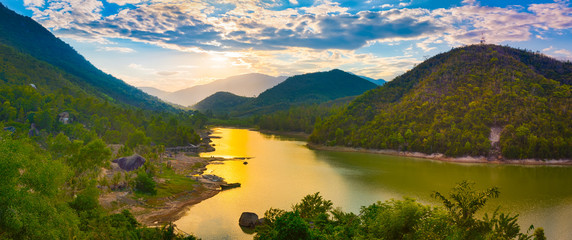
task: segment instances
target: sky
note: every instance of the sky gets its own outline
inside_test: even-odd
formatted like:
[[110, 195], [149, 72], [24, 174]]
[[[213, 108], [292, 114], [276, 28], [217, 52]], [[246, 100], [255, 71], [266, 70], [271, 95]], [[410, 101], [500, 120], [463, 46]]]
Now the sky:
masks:
[[572, 4], [568, 1], [492, 0], [435, 1], [423, 0], [367, 0], [357, 1], [335, 0], [0, 0], [6, 6], [20, 14], [31, 17], [69, 44], [98, 68], [135, 86], [148, 86], [168, 91], [173, 91], [240, 74], [261, 73], [276, 76], [286, 76], [319, 71], [326, 71], [336, 68], [372, 78], [390, 80], [412, 68], [427, 58], [455, 47], [479, 43], [482, 38], [487, 42], [540, 52], [561, 60], [572, 60]]

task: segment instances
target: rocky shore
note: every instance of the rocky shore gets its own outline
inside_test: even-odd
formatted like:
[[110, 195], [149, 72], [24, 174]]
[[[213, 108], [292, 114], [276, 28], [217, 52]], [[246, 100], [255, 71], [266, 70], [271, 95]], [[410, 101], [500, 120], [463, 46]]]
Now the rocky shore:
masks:
[[477, 157], [468, 156], [460, 157], [448, 157], [442, 154], [427, 154], [416, 152], [408, 152], [392, 150], [376, 149], [368, 149], [337, 146], [327, 146], [308, 143], [307, 145], [310, 149], [332, 151], [357, 152], [381, 154], [398, 156], [422, 158], [447, 162], [466, 163], [478, 163], [501, 164], [533, 165], [572, 165], [572, 160], [570, 159], [549, 160], [529, 159], [512, 160], [504, 159], [498, 159], [490, 160], [483, 156]]

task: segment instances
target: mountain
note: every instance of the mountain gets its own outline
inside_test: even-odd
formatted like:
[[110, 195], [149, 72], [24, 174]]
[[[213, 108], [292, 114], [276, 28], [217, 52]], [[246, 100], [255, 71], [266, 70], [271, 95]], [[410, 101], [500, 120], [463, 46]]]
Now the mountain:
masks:
[[344, 97], [359, 95], [368, 90], [375, 88], [376, 85], [364, 79], [338, 69], [336, 69], [326, 72], [317, 72], [294, 76], [287, 79], [283, 82], [272, 88], [267, 90], [259, 95], [252, 103], [252, 107], [263, 108], [283, 108], [279, 106], [290, 105], [320, 103]]
[[[198, 112], [175, 109], [168, 104], [98, 70], [90, 64], [66, 44], [56, 38], [38, 24], [29, 18], [18, 15], [0, 5], [0, 126], [8, 127], [17, 136], [39, 135], [43, 137], [63, 134], [73, 140], [81, 140], [85, 143], [101, 140], [111, 144], [126, 143], [129, 138], [132, 143], [151, 141], [155, 144], [167, 146], [181, 146], [199, 142], [200, 138], [194, 130], [203, 126], [207, 118]], [[59, 48], [61, 54], [48, 50], [42, 50], [27, 42], [24, 36], [35, 37], [34, 41], [45, 47]], [[77, 62], [77, 69], [86, 71], [79, 74], [77, 70], [69, 70], [66, 66], [73, 68], [73, 61]], [[42, 51], [55, 54], [50, 56], [44, 56]], [[19, 27], [10, 26], [14, 24]]]
[[158, 96], [164, 100], [185, 106], [190, 106], [217, 92], [229, 92], [240, 96], [253, 97], [270, 88], [275, 86], [287, 78], [284, 76], [274, 77], [257, 73], [252, 73], [243, 75], [233, 76], [228, 78], [215, 81], [207, 84], [195, 86], [177, 91], [169, 94], [163, 97]]
[[161, 99], [162, 99], [166, 96], [172, 93], [172, 92], [165, 91], [152, 87], [137, 87], [137, 88], [150, 95], [155, 96]]
[[363, 76], [358, 75], [358, 76], [375, 84], [380, 86], [384, 85], [387, 81], [386, 81], [383, 79], [376, 79], [378, 80], [369, 77]]
[[[325, 102], [340, 98], [359, 95], [368, 90], [375, 88], [376, 85], [364, 79], [337, 69], [326, 72], [321, 72], [311, 73], [290, 77], [276, 86], [265, 91], [255, 98], [250, 99], [244, 103], [233, 107], [234, 116], [240, 116], [273, 112], [288, 109], [290, 106], [319, 103]], [[210, 109], [212, 112], [222, 111], [217, 105], [210, 105], [210, 108], [204, 108], [204, 110]], [[204, 105], [200, 102], [199, 104]]]
[[459, 48], [434, 56], [411, 70], [380, 87], [363, 94], [338, 113], [316, 125], [310, 139], [314, 144], [337, 145], [375, 149], [389, 149], [428, 153], [442, 153], [448, 156], [486, 156], [490, 158], [521, 159], [527, 158], [548, 159], [572, 158], [572, 100], [571, 95], [572, 63], [559, 61], [541, 54], [502, 46], [481, 44]]
[[73, 76], [70, 80], [83, 89], [101, 98], [120, 103], [153, 110], [175, 110], [171, 106], [114, 77], [99, 70], [78, 53], [70, 46], [61, 40], [57, 38], [49, 31], [29, 17], [22, 16], [12, 11], [0, 4], [0, 43], [15, 49], [17, 51], [54, 66]]
[[204, 99], [195, 105], [193, 107], [197, 110], [205, 112], [210, 111], [214, 114], [218, 115], [232, 112], [236, 107], [246, 103], [253, 98], [250, 98], [236, 95], [232, 93], [226, 92], [218, 92]]

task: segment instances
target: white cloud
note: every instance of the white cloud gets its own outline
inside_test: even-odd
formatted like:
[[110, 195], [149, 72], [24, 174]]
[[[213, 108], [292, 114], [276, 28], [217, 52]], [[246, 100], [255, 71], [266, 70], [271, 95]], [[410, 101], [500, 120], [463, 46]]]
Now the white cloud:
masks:
[[117, 4], [121, 6], [127, 4], [136, 4], [142, 2], [142, 0], [107, 0], [108, 3], [113, 3]]
[[45, 0], [24, 0], [24, 6], [29, 7], [43, 7], [45, 3]]
[[[566, 30], [572, 28], [572, 11], [567, 1], [544, 4], [531, 4], [525, 8], [511, 7], [505, 8], [481, 6], [476, 0], [464, 0], [462, 6], [430, 10], [403, 8], [411, 5], [411, 1], [381, 5], [382, 11], [373, 12], [365, 11], [355, 13], [335, 2], [328, 0], [317, 0], [311, 7], [291, 8], [276, 10], [268, 6], [278, 6], [278, 1], [262, 2], [258, 0], [221, 0], [215, 2], [236, 5], [228, 10], [217, 8], [214, 1], [204, 0], [189, 1], [177, 0], [106, 0], [119, 5], [136, 4], [135, 8], [123, 8], [116, 14], [103, 17], [101, 0], [51, 0], [46, 3], [42, 0], [25, 0], [26, 6], [34, 10], [34, 18], [45, 26], [53, 29], [58, 36], [71, 37], [79, 41], [102, 40], [114, 38], [129, 39], [179, 51], [205, 54], [209, 56], [221, 56], [227, 58], [224, 65], [219, 63], [216, 67], [230, 67], [240, 70], [250, 70], [277, 75], [324, 70], [336, 67], [373, 77], [389, 79], [408, 69], [420, 60], [413, 57], [382, 58], [367, 54], [358, 54], [355, 50], [375, 43], [388, 45], [408, 41], [417, 41], [410, 44], [426, 52], [434, 50], [436, 45], [444, 41], [450, 45], [478, 43], [483, 34], [488, 43], [525, 41], [533, 37], [540, 39], [553, 30]], [[137, 64], [130, 64], [129, 68], [164, 76], [157, 71]], [[101, 47], [101, 51], [133, 52], [133, 49], [117, 47]], [[570, 50], [549, 49], [553, 56], [569, 56]], [[204, 68], [205, 66], [190, 65], [177, 70], [183, 73], [185, 68]], [[299, 4], [294, 0], [290, 0], [290, 4]], [[390, 9], [399, 5], [400, 9]], [[183, 77], [182, 73], [173, 75]]]
[[131, 53], [135, 52], [135, 50], [130, 48], [122, 47], [110, 47], [106, 46], [104, 47], [100, 47], [99, 46], [98, 51], [109, 51], [125, 53]]
[[155, 71], [155, 70], [151, 68], [147, 68], [140, 64], [138, 64], [132, 63], [128, 65], [129, 68], [142, 71], [149, 72]]

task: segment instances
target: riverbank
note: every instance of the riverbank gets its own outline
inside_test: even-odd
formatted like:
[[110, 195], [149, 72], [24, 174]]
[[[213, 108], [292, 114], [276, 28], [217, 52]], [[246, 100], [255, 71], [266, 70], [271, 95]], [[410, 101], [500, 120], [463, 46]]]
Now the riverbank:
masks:
[[227, 183], [224, 181], [211, 181], [202, 177], [206, 169], [206, 166], [214, 162], [221, 162], [227, 160], [223, 158], [215, 158], [211, 157], [207, 158], [189, 155], [185, 153], [167, 153], [163, 163], [168, 167], [162, 169], [161, 171], [154, 179], [157, 183], [157, 194], [153, 196], [137, 194], [129, 190], [121, 191], [111, 191], [101, 195], [99, 199], [101, 206], [113, 212], [119, 212], [125, 209], [130, 210], [139, 222], [147, 226], [158, 226], [175, 221], [181, 217], [186, 211], [190, 207], [216, 195], [220, 192], [220, 185]]
[[348, 147], [338, 146], [327, 146], [308, 143], [306, 144], [310, 149], [319, 150], [349, 152], [356, 152], [380, 154], [398, 156], [421, 158], [446, 162], [465, 163], [476, 163], [499, 164], [528, 165], [572, 165], [572, 160], [568, 159], [560, 160], [544, 160], [532, 159], [510, 160], [488, 160], [485, 156], [477, 157], [468, 156], [462, 157], [448, 157], [442, 154], [427, 154], [416, 152], [406, 152], [393, 150], [373, 149], [368, 149]]

